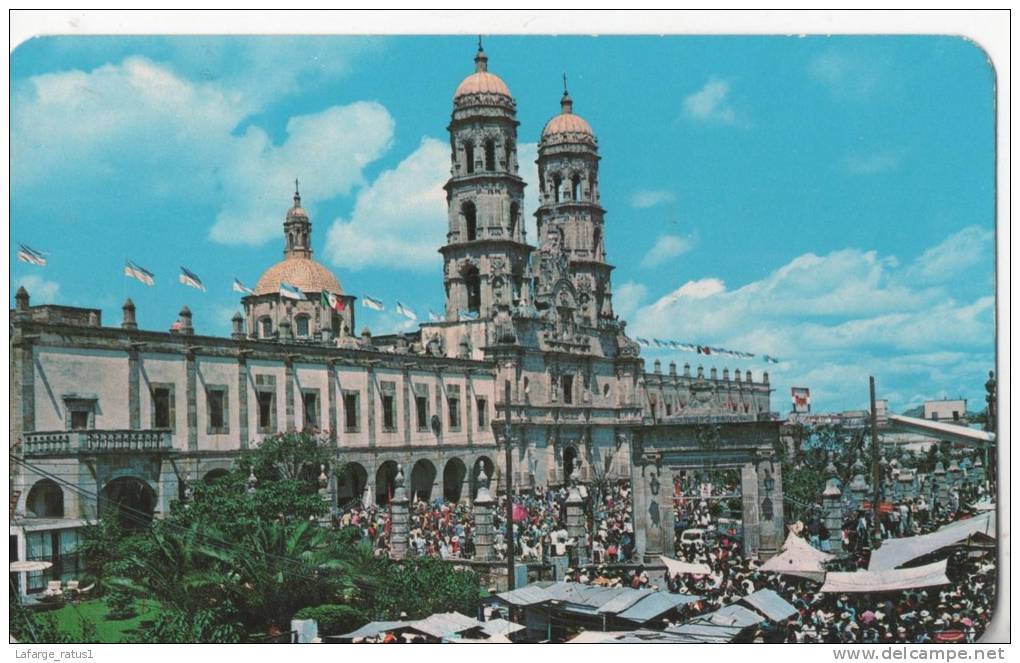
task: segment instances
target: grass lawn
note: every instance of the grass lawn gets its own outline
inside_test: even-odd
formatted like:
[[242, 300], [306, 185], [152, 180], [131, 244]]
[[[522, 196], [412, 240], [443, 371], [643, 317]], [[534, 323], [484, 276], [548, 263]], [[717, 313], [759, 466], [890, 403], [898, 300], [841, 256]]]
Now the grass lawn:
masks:
[[145, 613], [141, 614], [141, 601], [135, 601], [135, 616], [124, 620], [107, 620], [108, 607], [103, 599], [93, 599], [76, 605], [69, 603], [57, 610], [46, 614], [53, 615], [61, 631], [68, 634], [77, 641], [82, 640], [81, 627], [81, 616], [95, 624], [99, 643], [117, 643], [132, 635], [142, 622], [154, 619], [158, 612], [158, 606], [151, 601], [145, 601]]

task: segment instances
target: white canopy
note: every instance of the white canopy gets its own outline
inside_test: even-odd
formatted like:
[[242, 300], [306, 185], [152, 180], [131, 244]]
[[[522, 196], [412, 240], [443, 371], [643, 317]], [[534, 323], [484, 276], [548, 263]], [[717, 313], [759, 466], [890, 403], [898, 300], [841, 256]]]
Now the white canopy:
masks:
[[877, 571], [829, 572], [820, 591], [824, 593], [881, 592], [897, 591], [950, 584], [950, 581], [946, 575], [947, 559], [931, 564], [914, 568]]
[[994, 538], [996, 534], [995, 512], [986, 512], [974, 517], [949, 524], [932, 533], [911, 537], [889, 539], [884, 541], [880, 547], [871, 554], [868, 571], [876, 571], [894, 569], [916, 559], [961, 542], [976, 534], [982, 534]]
[[707, 564], [699, 563], [690, 563], [673, 559], [660, 555], [660, 560], [666, 567], [668, 572], [671, 577], [677, 574], [712, 575], [712, 570]]
[[786, 574], [810, 579], [820, 583], [824, 580], [826, 572], [824, 562], [831, 560], [834, 556], [816, 549], [805, 540], [791, 531], [783, 545], [780, 553], [766, 561], [759, 569], [763, 571]]

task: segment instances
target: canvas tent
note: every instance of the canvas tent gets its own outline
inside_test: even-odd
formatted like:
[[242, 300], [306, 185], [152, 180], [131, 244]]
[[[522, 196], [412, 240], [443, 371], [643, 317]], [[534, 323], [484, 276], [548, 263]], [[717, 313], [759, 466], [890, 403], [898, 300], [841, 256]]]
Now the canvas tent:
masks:
[[824, 580], [826, 572], [824, 564], [835, 556], [816, 549], [805, 540], [791, 531], [783, 545], [780, 553], [766, 561], [760, 568], [761, 571], [772, 572], [801, 577], [820, 582]]
[[945, 585], [951, 583], [946, 575], [947, 559], [935, 563], [915, 568], [877, 571], [829, 572], [820, 591], [824, 593], [879, 592], [886, 592]]
[[894, 569], [914, 560], [965, 541], [970, 537], [979, 536], [994, 538], [996, 534], [995, 512], [987, 512], [974, 517], [949, 524], [932, 533], [918, 536], [885, 540], [878, 549], [872, 552], [868, 571], [880, 571]]
[[712, 570], [707, 564], [699, 563], [690, 563], [673, 559], [660, 555], [658, 559], [665, 565], [670, 576], [671, 577], [677, 574], [712, 575]]
[[763, 615], [773, 622], [782, 622], [797, 614], [797, 609], [774, 591], [770, 589], [762, 589], [740, 599], [740, 602], [745, 603], [755, 610]]

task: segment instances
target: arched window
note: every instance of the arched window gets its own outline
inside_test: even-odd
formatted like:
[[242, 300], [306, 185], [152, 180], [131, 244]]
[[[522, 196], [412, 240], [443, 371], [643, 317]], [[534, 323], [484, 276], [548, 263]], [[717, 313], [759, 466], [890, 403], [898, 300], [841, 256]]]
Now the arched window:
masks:
[[507, 140], [504, 144], [504, 157], [505, 167], [508, 172], [516, 172], [515, 166], [513, 163], [513, 156], [514, 144], [512, 140]]
[[576, 201], [580, 200], [581, 196], [581, 178], [579, 174], [574, 174], [571, 180], [571, 196], [572, 200]]
[[468, 268], [464, 275], [467, 292], [467, 307], [469, 312], [479, 312], [480, 308], [480, 276], [477, 268], [472, 266]]
[[512, 241], [516, 236], [516, 230], [518, 225], [520, 213], [519, 206], [515, 201], [510, 206], [510, 220], [509, 237]]
[[299, 315], [295, 317], [296, 333], [298, 337], [305, 337], [309, 336], [310, 319], [308, 315]]
[[489, 139], [484, 142], [485, 158], [485, 171], [493, 171], [496, 169], [495, 148], [495, 142], [493, 139]]
[[271, 338], [273, 335], [273, 326], [272, 319], [267, 316], [260, 319], [261, 336], [264, 338]]
[[592, 252], [596, 260], [602, 260], [601, 241], [601, 228], [595, 227], [593, 234], [593, 239]]
[[594, 174], [590, 174], [588, 179], [589, 179], [588, 199], [592, 201], [597, 201], [596, 188], [596, 182]]
[[553, 187], [553, 195], [555, 203], [559, 203], [561, 194], [562, 178], [560, 174], [555, 174], [552, 181]]
[[462, 212], [465, 220], [466, 236], [466, 241], [472, 241], [477, 239], [477, 226], [476, 209], [474, 203], [469, 201], [462, 206]]
[[63, 518], [64, 514], [64, 504], [62, 488], [55, 482], [48, 479], [42, 479], [33, 485], [26, 499], [26, 512], [31, 517]]
[[474, 146], [472, 142], [468, 141], [464, 145], [466, 167], [466, 171], [469, 175], [474, 172]]

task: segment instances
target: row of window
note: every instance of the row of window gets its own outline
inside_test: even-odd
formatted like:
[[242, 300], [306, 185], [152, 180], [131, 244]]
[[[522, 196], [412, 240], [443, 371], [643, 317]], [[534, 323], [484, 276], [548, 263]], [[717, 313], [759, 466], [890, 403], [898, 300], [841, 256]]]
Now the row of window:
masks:
[[[311, 333], [310, 320], [310, 316], [306, 314], [300, 314], [294, 317], [294, 333], [296, 337], [301, 338], [309, 337]], [[258, 324], [261, 338], [274, 338], [274, 332], [272, 318], [266, 316], [259, 319]]]
[[[259, 433], [277, 432], [275, 376], [258, 375], [256, 379], [257, 429]], [[228, 388], [224, 385], [206, 385], [207, 417], [207, 434], [229, 433]], [[174, 395], [172, 386], [154, 386], [152, 390], [153, 416], [153, 428], [174, 428]], [[382, 431], [398, 432], [395, 398], [395, 383], [383, 381], [380, 399], [382, 414]], [[361, 431], [360, 391], [344, 390], [342, 394], [344, 431], [349, 432]], [[320, 391], [316, 389], [302, 390], [303, 427], [307, 429], [321, 429]], [[454, 384], [448, 388], [447, 403], [447, 426], [452, 432], [462, 429], [460, 388]], [[416, 427], [418, 431], [428, 431], [431, 426], [427, 388], [416, 384], [415, 403]], [[488, 403], [486, 398], [475, 398], [477, 430], [484, 430], [488, 425]]]

